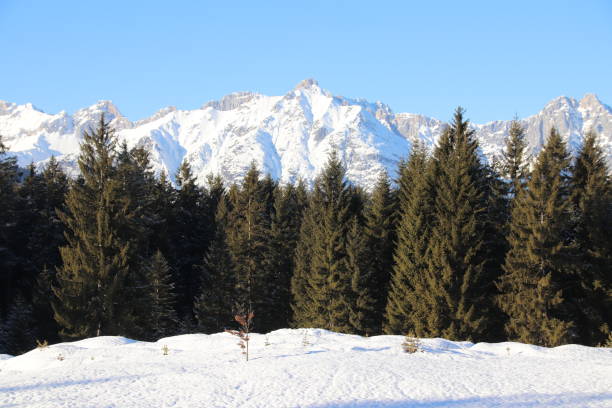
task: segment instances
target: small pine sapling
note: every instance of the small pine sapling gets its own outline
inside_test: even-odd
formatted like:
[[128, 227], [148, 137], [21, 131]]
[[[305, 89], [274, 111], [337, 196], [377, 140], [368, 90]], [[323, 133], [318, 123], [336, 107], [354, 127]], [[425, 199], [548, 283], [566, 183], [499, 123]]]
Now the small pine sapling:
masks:
[[599, 347], [606, 348], [612, 348], [612, 332], [610, 332], [606, 341], [602, 342], [599, 346]]
[[41, 351], [46, 348], [48, 347], [48, 341], [46, 340], [42, 341], [42, 342], [37, 339], [36, 340], [36, 347]]
[[412, 334], [407, 334], [404, 339], [404, 341], [402, 344], [402, 348], [404, 352], [411, 354], [415, 353], [418, 351], [422, 351], [421, 346], [419, 339], [411, 335]]
[[308, 337], [308, 331], [306, 330], [304, 330], [303, 334], [302, 343], [303, 347], [306, 347], [310, 345], [311, 344]]
[[235, 321], [240, 325], [238, 330], [230, 330], [226, 329], [225, 331], [239, 338], [239, 342], [237, 343], [242, 350], [242, 354], [244, 354], [247, 362], [249, 359], [249, 349], [250, 331], [252, 327], [252, 323], [254, 316], [254, 311], [250, 311], [245, 314], [236, 314], [234, 317]]

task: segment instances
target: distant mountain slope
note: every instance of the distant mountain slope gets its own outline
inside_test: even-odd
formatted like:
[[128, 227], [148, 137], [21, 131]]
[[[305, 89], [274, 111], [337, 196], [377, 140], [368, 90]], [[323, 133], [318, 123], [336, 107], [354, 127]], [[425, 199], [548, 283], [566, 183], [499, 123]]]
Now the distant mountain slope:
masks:
[[[315, 80], [307, 79], [283, 96], [268, 96], [247, 92], [233, 93], [194, 110], [178, 110], [172, 107], [163, 109], [146, 119], [131, 123], [110, 101], [103, 101], [70, 115], [63, 111], [55, 115], [44, 113], [30, 104], [21, 105], [0, 101], [0, 131], [13, 154], [17, 155], [20, 164], [43, 163], [55, 154], [69, 169], [76, 172], [76, 160], [83, 131], [96, 124], [103, 112], [117, 130], [119, 138], [126, 141], [130, 147], [137, 145], [146, 146], [151, 152], [156, 172], [166, 171], [173, 176], [182, 160], [188, 159], [201, 183], [209, 173], [221, 174], [227, 181], [239, 181], [253, 159], [265, 172], [282, 181], [290, 181], [302, 177], [311, 183], [325, 163], [329, 151], [336, 148], [348, 169], [349, 180], [368, 188], [372, 186], [382, 170], [394, 176], [398, 160], [408, 154], [412, 141], [420, 139], [433, 146], [445, 125], [442, 121], [417, 114], [393, 113], [386, 104], [336, 96], [320, 88]], [[535, 155], [540, 149], [551, 127], [556, 127], [575, 150], [584, 132], [592, 128], [599, 133], [610, 164], [612, 164], [612, 109], [598, 100], [595, 95], [589, 94], [579, 101], [572, 98], [559, 97], [547, 104], [541, 112], [520, 121], [527, 127], [527, 137], [531, 153]], [[489, 158], [501, 154], [510, 121], [496, 121], [480, 125], [474, 124], [484, 154]]]

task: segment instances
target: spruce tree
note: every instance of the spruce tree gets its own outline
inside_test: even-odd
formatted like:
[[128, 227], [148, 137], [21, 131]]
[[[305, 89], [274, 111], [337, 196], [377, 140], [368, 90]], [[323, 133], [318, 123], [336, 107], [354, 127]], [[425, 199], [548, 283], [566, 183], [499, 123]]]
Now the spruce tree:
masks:
[[505, 327], [506, 332], [510, 340], [547, 346], [557, 346], [570, 340], [570, 330], [572, 323], [567, 320], [567, 303], [564, 297], [563, 288], [567, 281], [567, 246], [569, 193], [568, 188], [569, 158], [565, 144], [556, 130], [552, 129], [543, 150], [539, 154], [526, 189], [519, 191], [512, 209], [512, 217], [508, 241], [510, 246], [503, 267], [504, 272], [498, 285], [500, 291], [499, 304], [509, 319]]
[[365, 268], [370, 278], [365, 282], [375, 303], [372, 310], [371, 321], [372, 326], [368, 330], [369, 334], [381, 333], [384, 312], [387, 301], [389, 284], [393, 263], [395, 216], [396, 209], [387, 173], [382, 173], [375, 186], [368, 204], [365, 210], [364, 232], [365, 236]]
[[606, 165], [604, 153], [598, 143], [596, 134], [591, 131], [585, 137], [572, 169], [571, 186], [571, 202], [573, 237], [572, 249], [573, 255], [571, 282], [565, 297], [572, 303], [572, 313], [577, 327], [580, 343], [595, 346], [605, 341], [612, 325], [612, 183], [609, 170]]
[[132, 214], [128, 213], [120, 182], [116, 177], [115, 158], [116, 139], [113, 130], [102, 116], [96, 129], [84, 132], [78, 163], [82, 179], [74, 183], [66, 197], [66, 210], [58, 213], [66, 228], [67, 245], [59, 248], [63, 263], [57, 274], [57, 286], [53, 289], [57, 299], [53, 303], [55, 318], [62, 327], [62, 335], [79, 338], [103, 335], [130, 335], [133, 331], [133, 312], [126, 306], [125, 285], [129, 272], [129, 243], [120, 239], [120, 230], [131, 221]]
[[487, 222], [485, 215], [487, 206], [486, 195], [487, 191], [486, 174], [477, 154], [478, 144], [468, 122], [463, 117], [463, 109], [457, 108], [453, 122], [443, 135], [434, 153], [435, 203], [433, 209], [434, 222], [431, 232], [427, 268], [424, 275], [425, 290], [417, 289], [416, 294], [421, 299], [414, 313], [424, 318], [423, 327], [415, 327], [416, 336], [433, 337], [439, 336], [451, 339], [481, 339], [485, 333], [487, 309], [487, 276], [485, 267], [486, 257], [485, 245]]
[[177, 193], [169, 179], [166, 172], [162, 172], [153, 187], [151, 208], [153, 213], [156, 215], [157, 223], [153, 224], [150, 241], [151, 248], [160, 250], [162, 253], [169, 254], [174, 247], [172, 240], [172, 232], [175, 231], [176, 220], [175, 205], [176, 205]]
[[394, 261], [385, 313], [384, 332], [388, 334], [405, 334], [409, 332], [425, 333], [425, 324], [421, 306], [420, 292], [427, 290], [424, 281], [424, 275], [427, 265], [429, 242], [432, 225], [432, 216], [434, 203], [431, 182], [431, 166], [426, 148], [423, 144], [414, 143], [408, 160], [400, 168], [397, 216], [398, 220], [396, 229], [397, 241], [394, 252]]
[[177, 287], [177, 306], [180, 318], [187, 318], [192, 319], [193, 302], [200, 291], [200, 277], [195, 265], [200, 264], [202, 255], [206, 250], [207, 242], [204, 209], [204, 190], [197, 185], [189, 163], [185, 160], [178, 169], [176, 177], [177, 190], [173, 216], [173, 221], [169, 226], [170, 244], [171, 248], [168, 255], [168, 259], [175, 274], [175, 280]]
[[201, 279], [201, 292], [194, 302], [194, 315], [197, 321], [197, 330], [206, 333], [216, 333], [232, 326], [235, 309], [235, 289], [236, 285], [234, 273], [234, 267], [228, 246], [226, 233], [229, 208], [226, 196], [221, 196], [217, 204], [217, 209], [215, 219], [216, 228], [215, 235], [207, 252], [203, 258], [203, 263], [199, 267]]
[[278, 187], [275, 191], [273, 208], [268, 243], [265, 256], [265, 267], [270, 269], [267, 275], [270, 301], [273, 306], [269, 312], [272, 329], [287, 328], [291, 320], [291, 279], [294, 268], [294, 255], [297, 245], [304, 203], [298, 201], [298, 191], [294, 185], [290, 184], [283, 187]]
[[[350, 311], [352, 298], [351, 275], [347, 267], [346, 251], [347, 235], [350, 217], [351, 195], [345, 179], [345, 170], [334, 151], [330, 156], [324, 169], [315, 182], [312, 198], [306, 211], [303, 232], [307, 229], [310, 235], [306, 253], [299, 246], [296, 256], [296, 271], [298, 275], [293, 282], [292, 292], [296, 295], [294, 309], [294, 321], [309, 327], [319, 327], [340, 332], [351, 332]], [[297, 257], [309, 257], [308, 261]], [[308, 269], [302, 270], [305, 265]]]
[[9, 307], [12, 303], [16, 288], [15, 280], [18, 278], [15, 269], [20, 262], [16, 254], [13, 239], [17, 225], [16, 218], [16, 212], [19, 205], [19, 197], [17, 191], [17, 186], [18, 170], [16, 157], [8, 155], [8, 148], [3, 142], [2, 136], [0, 134], [0, 318], [6, 315]]
[[351, 327], [351, 332], [363, 335], [368, 335], [377, 334], [380, 329], [379, 315], [377, 308], [377, 300], [374, 295], [376, 278], [375, 274], [376, 272], [368, 258], [370, 254], [367, 250], [367, 239], [364, 233], [364, 228], [359, 221], [357, 216], [354, 214], [348, 227], [346, 242], [346, 268], [351, 277], [351, 289], [352, 293], [349, 319]]
[[232, 210], [229, 217], [227, 237], [236, 279], [236, 299], [237, 308], [246, 311], [255, 311], [258, 316], [256, 323], [257, 330], [264, 331], [268, 330], [271, 325], [271, 312], [272, 306], [270, 296], [271, 287], [267, 286], [269, 269], [265, 267], [265, 253], [270, 230], [269, 193], [265, 183], [260, 179], [260, 173], [253, 162], [244, 178], [240, 187], [233, 195]]
[[308, 306], [311, 302], [308, 279], [310, 275], [312, 247], [314, 243], [313, 232], [317, 221], [317, 211], [306, 193], [304, 203], [306, 206], [304, 209], [294, 256], [293, 261], [294, 267], [290, 287], [292, 300], [291, 305], [292, 316], [291, 321], [291, 326], [295, 328], [306, 327], [310, 326], [311, 318], [309, 314]]
[[178, 320], [175, 309], [176, 297], [174, 290], [174, 285], [168, 264], [160, 251], [156, 251], [145, 266], [145, 272], [147, 288], [147, 297], [146, 299], [148, 307], [147, 320], [147, 336], [152, 340], [156, 340], [162, 337], [173, 334], [177, 331]]
[[16, 355], [24, 353], [34, 348], [37, 334], [35, 327], [36, 322], [33, 317], [32, 306], [24, 300], [21, 294], [17, 294], [4, 320], [0, 322], [0, 354], [7, 354]]
[[509, 184], [508, 192], [511, 197], [515, 196], [525, 185], [527, 181], [528, 171], [528, 158], [526, 150], [527, 146], [525, 139], [525, 130], [517, 119], [511, 122], [508, 136], [506, 139], [505, 149], [502, 155], [501, 168], [501, 175], [508, 180]]

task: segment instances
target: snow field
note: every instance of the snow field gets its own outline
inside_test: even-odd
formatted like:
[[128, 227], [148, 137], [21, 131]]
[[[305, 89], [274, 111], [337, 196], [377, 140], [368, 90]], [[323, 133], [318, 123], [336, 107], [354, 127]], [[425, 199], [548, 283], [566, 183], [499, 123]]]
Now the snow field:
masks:
[[[224, 333], [210, 335], [194, 334], [166, 338], [155, 342], [141, 342], [119, 337], [99, 337], [37, 349], [16, 357], [0, 356], [0, 407], [212, 407], [393, 407], [612, 407], [612, 350], [571, 345], [551, 349], [517, 343], [484, 343], [454, 342], [441, 339], [421, 339], [423, 352], [408, 354], [401, 350], [402, 336], [386, 336], [364, 337], [340, 334], [318, 329], [284, 329], [265, 334], [252, 334], [250, 362], [244, 361], [234, 336]], [[161, 350], [168, 346], [168, 356]]]

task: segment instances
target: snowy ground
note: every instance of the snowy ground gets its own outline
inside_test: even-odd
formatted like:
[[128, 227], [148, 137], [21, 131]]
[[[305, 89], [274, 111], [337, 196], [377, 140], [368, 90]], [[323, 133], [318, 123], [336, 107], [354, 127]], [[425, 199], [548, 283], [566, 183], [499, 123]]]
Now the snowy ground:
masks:
[[[251, 344], [251, 361], [245, 362], [236, 344], [236, 338], [224, 333], [209, 335], [195, 334], [167, 338], [153, 343], [139, 342], [120, 337], [103, 337], [53, 345], [15, 357], [0, 356], [0, 407], [119, 407], [124, 408], [149, 407], [315, 407], [319, 408], [412, 407], [424, 408], [449, 407], [612, 407], [612, 350], [571, 345], [550, 349], [516, 343], [478, 344], [432, 339], [422, 340], [424, 352], [409, 355], [401, 351], [402, 336], [381, 336], [366, 338], [314, 329], [304, 330], [285, 329], [262, 335], [254, 335]], [[168, 356], [161, 351], [165, 344], [169, 350]]]

